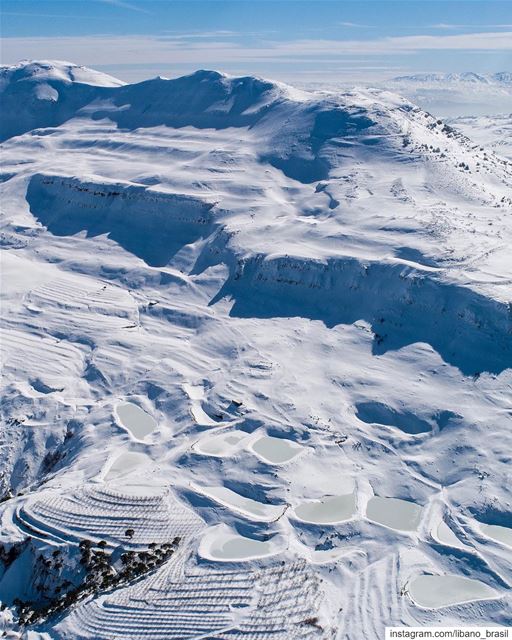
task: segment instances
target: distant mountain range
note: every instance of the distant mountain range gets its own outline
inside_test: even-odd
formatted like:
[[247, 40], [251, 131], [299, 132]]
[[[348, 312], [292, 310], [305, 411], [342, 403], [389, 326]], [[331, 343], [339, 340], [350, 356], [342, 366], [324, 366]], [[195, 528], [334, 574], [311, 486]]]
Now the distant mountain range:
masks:
[[478, 74], [473, 72], [453, 73], [424, 73], [394, 77], [393, 82], [439, 83], [468, 83], [489, 85], [496, 84], [512, 85], [512, 72], [503, 71], [492, 74]]

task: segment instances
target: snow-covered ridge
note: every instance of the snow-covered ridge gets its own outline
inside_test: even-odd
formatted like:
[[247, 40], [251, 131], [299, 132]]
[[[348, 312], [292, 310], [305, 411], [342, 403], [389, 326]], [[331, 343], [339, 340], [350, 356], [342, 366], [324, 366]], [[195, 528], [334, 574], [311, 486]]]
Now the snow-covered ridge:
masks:
[[79, 109], [89, 102], [108, 94], [109, 90], [123, 86], [123, 82], [105, 74], [69, 62], [44, 61], [24, 61], [12, 66], [5, 65], [0, 67], [0, 108], [2, 112], [2, 120], [0, 126], [0, 141], [40, 126], [57, 126], [62, 122], [76, 114]]
[[0, 65], [0, 89], [5, 89], [8, 84], [21, 82], [40, 83], [46, 83], [52, 81], [62, 82], [66, 84], [77, 83], [101, 87], [110, 87], [123, 86], [124, 82], [107, 74], [68, 62], [62, 61], [39, 60], [37, 61], [21, 61], [15, 65]]
[[[204, 128], [253, 127], [260, 124], [262, 134], [268, 136], [272, 129], [283, 128], [282, 134], [300, 139], [311, 136], [311, 143], [318, 145], [330, 138], [363, 132], [377, 123], [372, 117], [371, 110], [380, 118], [392, 115], [379, 109], [379, 105], [405, 112], [411, 110], [413, 106], [398, 97], [379, 93], [347, 94], [345, 98], [334, 94], [331, 98], [296, 90], [283, 84], [252, 77], [232, 77], [213, 71], [199, 71], [187, 76], [170, 80], [158, 78], [131, 85], [118, 86], [113, 82], [98, 80], [94, 71], [82, 70], [83, 83], [73, 80], [77, 74], [74, 67], [64, 63], [34, 62], [3, 68], [3, 83], [0, 97], [5, 104], [4, 109], [9, 121], [11, 103], [16, 103], [17, 128], [54, 126], [78, 114], [88, 104], [87, 114], [94, 119], [108, 117], [124, 128], [150, 127], [163, 124], [174, 127], [192, 126]], [[16, 135], [4, 124], [4, 137]], [[97, 101], [110, 102], [108, 106], [96, 105]], [[33, 97], [26, 102], [27, 93]]]
[[117, 86], [96, 80], [95, 72], [83, 71], [82, 78], [92, 78], [90, 83], [71, 81], [78, 73], [67, 63], [33, 62], [4, 69], [5, 81], [0, 97], [5, 115], [0, 134], [4, 139], [35, 128], [56, 126], [76, 116], [98, 119], [108, 118], [124, 131], [163, 126], [175, 128], [190, 127], [210, 129], [245, 128], [252, 132], [261, 158], [297, 181], [312, 182], [327, 178], [331, 170], [343, 164], [345, 158], [357, 156], [364, 162], [368, 156], [402, 158], [406, 160], [413, 149], [420, 147], [424, 156], [430, 154], [429, 148], [440, 153], [449, 151], [444, 147], [457, 133], [399, 96], [384, 91], [372, 90], [321, 95], [296, 90], [285, 85], [253, 77], [232, 77], [213, 71], [199, 71], [187, 76], [170, 80], [158, 78], [131, 85]]
[[33, 212], [44, 225], [56, 235], [68, 235], [85, 230], [91, 236], [107, 233], [128, 250], [145, 259], [148, 264], [159, 265], [167, 264], [176, 250], [184, 244], [195, 241], [211, 231], [212, 221], [211, 210], [214, 204], [190, 195], [162, 192], [147, 186], [116, 182], [94, 181], [68, 177], [36, 174], [32, 177], [27, 192], [27, 199]]
[[322, 321], [328, 326], [355, 322], [362, 318], [368, 322], [374, 334], [373, 352], [380, 353], [405, 345], [420, 342], [430, 344], [448, 362], [457, 366], [468, 375], [474, 375], [484, 370], [498, 373], [512, 366], [512, 318], [509, 304], [490, 300], [464, 287], [454, 286], [436, 277], [436, 270], [411, 266], [395, 261], [372, 263], [351, 258], [331, 259], [326, 262], [302, 259], [298, 257], [275, 257], [257, 256], [247, 261], [241, 260], [232, 278], [219, 293], [219, 297], [228, 295], [235, 301], [231, 314], [242, 317], [279, 317], [300, 316]]
[[[96, 101], [107, 101], [123, 109], [117, 116], [120, 126], [152, 126], [160, 121], [174, 122], [176, 126], [193, 125], [196, 118], [202, 126], [214, 126], [222, 121], [223, 126], [242, 126], [254, 122], [268, 106], [287, 98], [300, 99], [301, 92], [281, 84], [251, 77], [232, 78], [214, 71], [201, 71], [173, 80], [158, 78], [131, 85], [127, 85], [107, 75], [69, 63], [53, 61], [25, 61], [13, 66], [0, 67], [0, 103], [5, 116], [0, 135], [4, 139], [37, 127], [56, 126], [76, 115], [84, 107]], [[99, 106], [92, 109], [92, 115], [98, 118], [103, 116]]]
[[392, 80], [399, 82], [438, 83], [455, 83], [500, 84], [508, 85], [512, 83], [512, 73], [504, 71], [491, 74], [478, 74], [473, 72], [453, 73], [426, 73], [398, 76]]

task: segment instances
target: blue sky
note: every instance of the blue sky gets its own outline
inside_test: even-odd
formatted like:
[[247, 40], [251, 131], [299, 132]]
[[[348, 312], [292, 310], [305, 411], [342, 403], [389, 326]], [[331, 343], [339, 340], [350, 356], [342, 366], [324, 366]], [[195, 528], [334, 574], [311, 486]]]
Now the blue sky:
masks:
[[329, 81], [334, 77], [342, 81], [374, 80], [417, 71], [466, 71], [489, 72], [512, 69], [512, 1], [472, 0], [359, 0], [355, 1], [335, 0], [237, 0], [228, 2], [212, 0], [2, 0], [2, 63], [13, 63], [23, 58], [48, 58], [69, 60], [105, 71], [129, 81], [139, 80], [156, 75], [175, 76], [201, 68], [214, 68], [232, 73], [253, 73], [283, 80], [307, 83]]

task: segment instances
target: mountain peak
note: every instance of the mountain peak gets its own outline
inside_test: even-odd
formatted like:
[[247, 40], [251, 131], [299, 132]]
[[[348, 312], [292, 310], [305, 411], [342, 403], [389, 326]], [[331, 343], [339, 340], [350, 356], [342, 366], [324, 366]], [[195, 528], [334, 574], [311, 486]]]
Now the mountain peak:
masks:
[[108, 87], [123, 86], [124, 82], [109, 75], [95, 70], [66, 61], [54, 60], [30, 60], [26, 59], [14, 65], [1, 65], [0, 70], [1, 88], [8, 82], [30, 81], [35, 83], [44, 82], [60, 82], [66, 84], [76, 83], [102, 87]]

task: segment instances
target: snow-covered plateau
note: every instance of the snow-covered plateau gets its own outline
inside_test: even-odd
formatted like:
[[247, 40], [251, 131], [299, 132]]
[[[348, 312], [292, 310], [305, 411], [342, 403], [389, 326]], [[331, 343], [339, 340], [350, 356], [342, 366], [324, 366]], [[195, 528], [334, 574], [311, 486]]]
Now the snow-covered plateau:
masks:
[[0, 628], [5, 637], [32, 640], [379, 640], [392, 625], [509, 625], [512, 621], [512, 164], [509, 145], [501, 156], [499, 126], [510, 137], [510, 119], [472, 118], [448, 123], [395, 94], [379, 89], [313, 93], [253, 77], [231, 77], [212, 71], [130, 84], [69, 63], [41, 61], [0, 68], [2, 179], [1, 270], [2, 419], [0, 427]]

